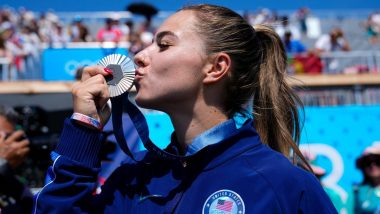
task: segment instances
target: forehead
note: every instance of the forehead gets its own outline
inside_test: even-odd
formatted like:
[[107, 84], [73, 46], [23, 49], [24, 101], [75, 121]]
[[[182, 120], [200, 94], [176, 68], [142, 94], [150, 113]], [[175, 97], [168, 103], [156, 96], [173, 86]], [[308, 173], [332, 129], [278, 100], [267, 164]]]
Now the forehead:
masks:
[[197, 21], [196, 17], [193, 11], [179, 11], [171, 16], [163, 22], [163, 23], [158, 30], [158, 32], [163, 31], [170, 31], [174, 33], [176, 35], [180, 37], [183, 36], [191, 36], [191, 34], [195, 34], [194, 27], [194, 25]]

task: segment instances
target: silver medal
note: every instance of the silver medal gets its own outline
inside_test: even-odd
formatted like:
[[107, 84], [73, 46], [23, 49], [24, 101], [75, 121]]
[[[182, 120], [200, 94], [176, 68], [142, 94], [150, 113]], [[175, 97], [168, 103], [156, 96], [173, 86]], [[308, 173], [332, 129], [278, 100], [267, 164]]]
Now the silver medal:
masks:
[[106, 77], [107, 84], [109, 89], [110, 97], [115, 97], [123, 94], [131, 89], [133, 85], [135, 76], [135, 65], [132, 59], [124, 55], [120, 54], [111, 54], [101, 59], [97, 64], [112, 70], [113, 74]]

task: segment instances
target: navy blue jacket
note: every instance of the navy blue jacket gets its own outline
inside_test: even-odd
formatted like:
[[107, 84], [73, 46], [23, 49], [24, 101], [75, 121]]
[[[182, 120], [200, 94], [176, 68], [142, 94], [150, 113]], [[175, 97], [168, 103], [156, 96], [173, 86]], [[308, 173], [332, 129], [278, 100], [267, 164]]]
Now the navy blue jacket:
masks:
[[[61, 141], [56, 150], [58, 154], [50, 170], [53, 176], [51, 181], [45, 186], [35, 198], [34, 213], [174, 213], [270, 213], [337, 213], [331, 202], [315, 176], [291, 164], [288, 159], [279, 153], [262, 144], [258, 135], [251, 123], [247, 123], [234, 135], [216, 144], [208, 146], [192, 156], [181, 161], [163, 160], [149, 152], [145, 153], [145, 160], [152, 164], [132, 163], [122, 164], [109, 178], [103, 186], [100, 194], [93, 195], [95, 184], [100, 164], [97, 156], [100, 148], [100, 133], [74, 124], [67, 120], [61, 137]], [[171, 145], [166, 149], [171, 151]]]

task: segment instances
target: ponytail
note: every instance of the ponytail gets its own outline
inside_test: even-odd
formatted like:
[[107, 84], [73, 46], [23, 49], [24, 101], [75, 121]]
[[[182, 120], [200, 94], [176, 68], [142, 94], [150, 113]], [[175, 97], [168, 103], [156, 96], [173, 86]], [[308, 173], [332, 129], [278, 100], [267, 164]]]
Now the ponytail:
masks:
[[261, 63], [260, 68], [256, 76], [255, 92], [254, 97], [253, 110], [255, 119], [254, 124], [260, 136], [263, 143], [268, 145], [273, 149], [289, 157], [293, 151], [293, 160], [298, 156], [302, 161], [308, 165], [298, 147], [300, 139], [301, 123], [297, 106], [301, 107], [301, 113], [304, 113], [302, 103], [298, 96], [294, 93], [286, 81], [287, 56], [282, 41], [272, 28], [264, 25], [258, 25], [254, 27], [256, 32], [258, 43], [261, 47]]

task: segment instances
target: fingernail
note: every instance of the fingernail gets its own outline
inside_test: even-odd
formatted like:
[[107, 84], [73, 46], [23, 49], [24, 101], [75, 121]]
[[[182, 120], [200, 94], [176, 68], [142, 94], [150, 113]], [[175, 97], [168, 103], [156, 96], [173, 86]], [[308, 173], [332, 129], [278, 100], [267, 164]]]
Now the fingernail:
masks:
[[104, 67], [104, 71], [111, 75], [113, 75], [113, 71], [111, 69], [105, 68]]

